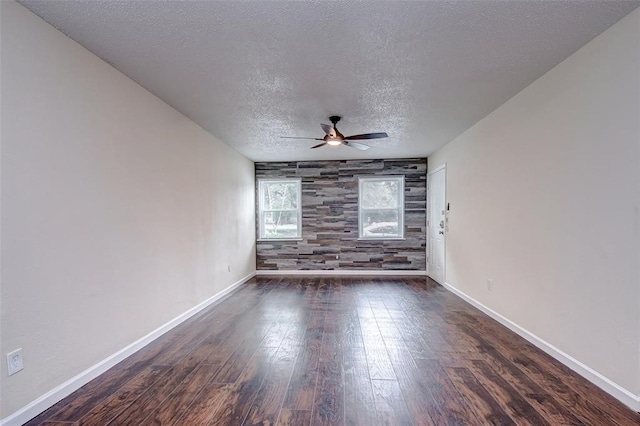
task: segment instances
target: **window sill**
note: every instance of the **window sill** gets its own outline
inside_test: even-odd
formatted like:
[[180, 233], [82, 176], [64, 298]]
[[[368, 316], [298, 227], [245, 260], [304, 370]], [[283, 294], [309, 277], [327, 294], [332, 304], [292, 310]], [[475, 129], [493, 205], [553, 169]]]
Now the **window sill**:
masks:
[[405, 241], [406, 239], [407, 238], [399, 237], [391, 237], [385, 238], [387, 237], [382, 237], [376, 238], [369, 237], [365, 238], [358, 238], [358, 241]]
[[297, 237], [295, 238], [276, 238], [262, 239], [258, 239], [255, 241], [260, 242], [274, 242], [293, 241], [303, 241], [303, 238], [299, 238]]

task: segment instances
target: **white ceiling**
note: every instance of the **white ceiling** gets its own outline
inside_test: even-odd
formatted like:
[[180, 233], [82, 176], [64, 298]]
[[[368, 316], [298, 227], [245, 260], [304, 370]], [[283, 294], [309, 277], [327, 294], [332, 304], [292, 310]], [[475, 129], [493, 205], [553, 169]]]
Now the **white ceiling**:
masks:
[[[218, 137], [254, 161], [424, 157], [446, 144], [639, 5], [640, 1], [597, 0], [561, 1], [536, 0], [468, 1], [336, 1], [38, 1], [24, 0], [19, 2]], [[286, 140], [279, 136], [324, 136], [319, 124], [333, 114], [344, 116], [338, 127], [344, 135], [386, 131], [390, 138], [367, 141], [371, 149], [363, 152], [345, 146], [309, 150], [316, 141]]]

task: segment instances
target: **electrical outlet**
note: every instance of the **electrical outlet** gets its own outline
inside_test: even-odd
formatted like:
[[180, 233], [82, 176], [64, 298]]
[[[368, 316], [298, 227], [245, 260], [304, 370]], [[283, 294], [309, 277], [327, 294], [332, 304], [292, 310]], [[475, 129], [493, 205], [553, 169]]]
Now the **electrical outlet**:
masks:
[[493, 287], [493, 281], [492, 279], [488, 279], [487, 282], [487, 290], [492, 291]]
[[15, 374], [23, 369], [23, 359], [22, 348], [20, 348], [7, 354], [7, 367], [9, 376]]

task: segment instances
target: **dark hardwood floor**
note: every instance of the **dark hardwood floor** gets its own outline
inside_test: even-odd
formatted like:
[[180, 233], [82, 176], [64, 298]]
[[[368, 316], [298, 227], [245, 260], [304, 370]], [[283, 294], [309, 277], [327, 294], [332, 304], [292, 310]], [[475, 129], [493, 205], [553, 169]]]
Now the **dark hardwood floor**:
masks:
[[31, 425], [141, 425], [164, 424], [189, 425], [442, 425], [459, 424], [482, 425], [640, 425], [639, 415], [428, 278], [266, 277], [253, 279], [219, 303], [193, 317], [26, 424]]

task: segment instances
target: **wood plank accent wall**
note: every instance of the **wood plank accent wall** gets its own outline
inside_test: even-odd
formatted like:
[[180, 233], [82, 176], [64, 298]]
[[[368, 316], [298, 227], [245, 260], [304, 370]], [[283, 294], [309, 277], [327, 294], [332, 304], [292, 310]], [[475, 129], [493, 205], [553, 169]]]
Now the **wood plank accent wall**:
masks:
[[[276, 162], [255, 162], [256, 181], [261, 178], [302, 178], [302, 241], [257, 241], [257, 270], [426, 270], [426, 184], [427, 158], [414, 159]], [[382, 175], [405, 176], [405, 240], [358, 241], [358, 176], [378, 176]]]

